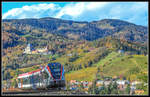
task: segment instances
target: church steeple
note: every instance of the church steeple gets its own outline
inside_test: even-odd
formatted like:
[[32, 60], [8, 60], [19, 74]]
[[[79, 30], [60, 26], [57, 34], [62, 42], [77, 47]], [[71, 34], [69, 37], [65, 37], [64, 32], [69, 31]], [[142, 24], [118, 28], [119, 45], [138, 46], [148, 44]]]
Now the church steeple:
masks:
[[31, 53], [32, 49], [30, 42], [25, 49], [24, 53]]

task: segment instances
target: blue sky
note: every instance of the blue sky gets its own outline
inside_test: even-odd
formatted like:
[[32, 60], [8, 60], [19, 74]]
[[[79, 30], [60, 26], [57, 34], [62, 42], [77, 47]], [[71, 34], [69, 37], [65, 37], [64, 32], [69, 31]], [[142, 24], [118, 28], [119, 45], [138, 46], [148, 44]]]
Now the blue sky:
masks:
[[30, 18], [34, 18], [51, 17], [64, 19], [68, 20], [83, 21], [92, 21], [104, 19], [119, 19], [134, 23], [140, 25], [148, 26], [148, 2], [2, 2], [2, 18], [5, 19], [15, 19]]

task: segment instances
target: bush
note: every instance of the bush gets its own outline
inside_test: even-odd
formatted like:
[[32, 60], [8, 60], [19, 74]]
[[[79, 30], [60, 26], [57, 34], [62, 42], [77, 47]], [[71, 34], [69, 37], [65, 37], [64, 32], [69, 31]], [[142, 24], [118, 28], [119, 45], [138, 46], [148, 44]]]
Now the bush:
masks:
[[124, 59], [121, 59], [121, 61], [124, 61]]
[[72, 62], [79, 58], [78, 56], [73, 56], [75, 57], [69, 58], [69, 62]]

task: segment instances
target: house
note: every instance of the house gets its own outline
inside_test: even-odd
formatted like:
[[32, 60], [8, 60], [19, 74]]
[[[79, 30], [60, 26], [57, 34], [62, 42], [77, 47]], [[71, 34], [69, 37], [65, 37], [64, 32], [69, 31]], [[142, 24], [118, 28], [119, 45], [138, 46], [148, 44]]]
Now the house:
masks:
[[45, 48], [42, 48], [36, 50], [40, 53], [41, 53], [49, 51], [48, 50], [46, 46]]
[[84, 89], [85, 91], [89, 91], [87, 90], [90, 88], [86, 87]]
[[72, 56], [72, 54], [67, 54], [67, 56]]
[[135, 94], [143, 94], [144, 92], [144, 90], [135, 90], [135, 92], [134, 90]]
[[123, 80], [117, 80], [116, 83], [120, 85], [125, 85], [125, 82], [127, 81]]
[[74, 83], [77, 85], [80, 83], [77, 81]]
[[102, 85], [100, 84], [96, 84], [97, 87], [100, 87]]
[[92, 82], [90, 82], [89, 81], [88, 86], [91, 86], [92, 84]]
[[144, 83], [144, 86], [147, 86], [148, 84], [149, 83]]
[[88, 82], [87, 81], [83, 81], [83, 83], [82, 81], [83, 87], [87, 87], [88, 86]]
[[117, 76], [113, 76], [112, 79], [112, 80], [116, 80], [118, 77]]
[[72, 80], [71, 79], [70, 84], [74, 84], [76, 81], [77, 80]]
[[100, 86], [103, 85], [104, 81], [103, 80], [99, 80], [96, 82], [96, 86]]
[[33, 49], [32, 54], [37, 54], [38, 53], [35, 49], [34, 51]]
[[136, 86], [130, 86], [131, 91], [134, 91], [136, 88]]
[[70, 90], [77, 90], [79, 88], [77, 87], [73, 86], [75, 87], [70, 87]]
[[107, 86], [112, 82], [110, 81], [104, 81], [104, 85]]
[[125, 52], [123, 51], [125, 50], [118, 50], [118, 54], [119, 52], [120, 54]]
[[135, 85], [143, 83], [138, 81], [137, 81], [133, 81], [132, 80], [131, 85]]

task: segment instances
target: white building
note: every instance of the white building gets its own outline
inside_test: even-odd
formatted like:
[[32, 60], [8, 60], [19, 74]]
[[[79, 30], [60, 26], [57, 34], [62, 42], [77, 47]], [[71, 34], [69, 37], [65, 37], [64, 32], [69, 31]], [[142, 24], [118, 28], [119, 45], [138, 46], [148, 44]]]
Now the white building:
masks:
[[123, 80], [119, 80], [115, 82], [120, 85], [125, 85], [125, 81]]
[[98, 79], [97, 84], [103, 84], [105, 82], [103, 80], [99, 80]]
[[141, 84], [143, 83], [138, 81], [134, 81], [130, 84], [133, 85]]
[[33, 49], [33, 48], [31, 44], [28, 44], [27, 47], [26, 47], [24, 52], [22, 53], [31, 54], [36, 54], [40, 53], [45, 55], [50, 54], [52, 54], [52, 52], [48, 52], [48, 48], [47, 47], [43, 48], [35, 49], [37, 50]]
[[36, 50], [40, 53], [41, 53], [49, 51], [48, 50], [46, 46], [45, 48], [42, 48]]
[[104, 81], [104, 85], [107, 86], [112, 82], [110, 81]]
[[28, 44], [26, 48], [25, 49], [24, 53], [31, 54], [32, 51], [31, 44]]
[[130, 84], [129, 83], [129, 81], [127, 80], [117, 80], [116, 83], [120, 85]]

